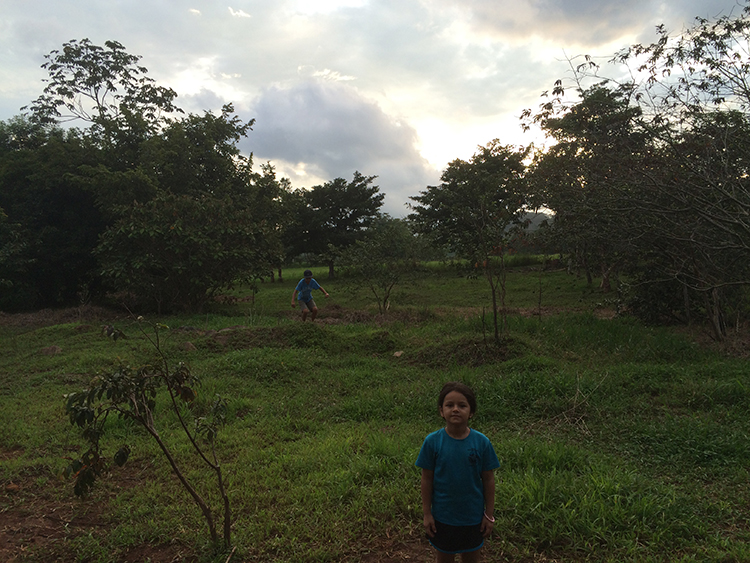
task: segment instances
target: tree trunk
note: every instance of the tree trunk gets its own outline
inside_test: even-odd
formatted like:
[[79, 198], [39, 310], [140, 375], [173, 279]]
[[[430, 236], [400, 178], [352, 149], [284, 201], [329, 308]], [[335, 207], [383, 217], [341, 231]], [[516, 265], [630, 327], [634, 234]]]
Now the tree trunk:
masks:
[[683, 284], [683, 299], [685, 311], [686, 319], [686, 324], [691, 327], [692, 324], [691, 303], [688, 286]]
[[721, 307], [721, 298], [719, 288], [713, 288], [710, 292], [706, 294], [705, 300], [706, 304], [706, 309], [712, 329], [714, 338], [718, 341], [723, 341], [726, 335], [726, 330]]
[[607, 266], [603, 263], [601, 268], [602, 272], [602, 278], [601, 282], [600, 287], [604, 293], [608, 293], [612, 291], [611, 284], [611, 272], [614, 266]]

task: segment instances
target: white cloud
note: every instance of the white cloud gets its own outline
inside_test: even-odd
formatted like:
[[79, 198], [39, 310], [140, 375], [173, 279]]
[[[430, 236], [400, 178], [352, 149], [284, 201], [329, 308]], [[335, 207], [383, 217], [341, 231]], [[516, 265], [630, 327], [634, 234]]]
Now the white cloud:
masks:
[[228, 7], [230, 14], [234, 17], [249, 18], [253, 17], [251, 15], [247, 13], [242, 10], [239, 10], [235, 11], [232, 7]]

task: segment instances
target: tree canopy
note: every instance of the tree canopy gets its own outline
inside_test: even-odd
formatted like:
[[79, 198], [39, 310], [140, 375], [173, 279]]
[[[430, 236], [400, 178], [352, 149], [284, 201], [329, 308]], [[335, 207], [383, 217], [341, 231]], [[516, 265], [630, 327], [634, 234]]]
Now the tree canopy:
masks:
[[[698, 18], [694, 26], [673, 38], [660, 26], [657, 41], [649, 45], [635, 45], [616, 54], [612, 62], [632, 67], [631, 75], [647, 78], [623, 83], [601, 79], [600, 70], [590, 59], [575, 68], [575, 101], [566, 103], [564, 84], [559, 80], [553, 91], [554, 98], [543, 103], [533, 119], [558, 142], [547, 151], [536, 156], [532, 179], [541, 203], [556, 210], [555, 231], [562, 241], [597, 250], [599, 263], [621, 264], [634, 278], [634, 294], [643, 311], [669, 317], [682, 308], [684, 320], [698, 312], [710, 320], [715, 338], [724, 338], [727, 314], [739, 312], [743, 297], [738, 288], [750, 285], [750, 185], [748, 178], [750, 91], [745, 80], [750, 66], [750, 6], [738, 17], [722, 17], [713, 22]], [[681, 300], [663, 300], [665, 285], [682, 294]], [[584, 82], [594, 80], [596, 86], [583, 88]]]
[[343, 178], [338, 178], [307, 190], [300, 190], [300, 194], [305, 206], [301, 211], [300, 228], [298, 235], [297, 253], [311, 253], [319, 255], [329, 266], [329, 277], [333, 277], [337, 254], [342, 250], [354, 244], [357, 239], [362, 237], [366, 230], [378, 216], [385, 196], [380, 192], [379, 187], [372, 184], [377, 176], [365, 176], [355, 170], [352, 180], [348, 182]]

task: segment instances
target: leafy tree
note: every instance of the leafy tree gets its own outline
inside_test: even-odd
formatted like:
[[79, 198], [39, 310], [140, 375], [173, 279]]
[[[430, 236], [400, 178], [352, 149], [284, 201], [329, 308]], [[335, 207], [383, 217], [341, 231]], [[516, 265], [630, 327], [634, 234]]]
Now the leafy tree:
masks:
[[334, 266], [339, 252], [355, 243], [378, 216], [385, 195], [378, 192], [380, 187], [372, 185], [377, 176], [364, 176], [356, 171], [350, 183], [340, 177], [301, 193], [306, 206], [302, 213], [299, 237], [296, 249], [298, 253], [308, 252], [320, 255], [329, 266], [329, 277], [334, 277]]
[[479, 148], [470, 161], [453, 160], [441, 176], [442, 183], [438, 186], [430, 186], [418, 195], [410, 198], [417, 203], [411, 206], [414, 212], [408, 216], [419, 233], [425, 234], [438, 244], [447, 248], [480, 268], [490, 285], [492, 293], [495, 340], [499, 342], [498, 298], [504, 306], [504, 269], [503, 254], [512, 235], [511, 227], [520, 224], [520, 218], [526, 203], [526, 191], [523, 182], [525, 168], [524, 161], [529, 151], [523, 148], [517, 149], [494, 140], [487, 145]]
[[[192, 479], [178, 462], [156, 422], [156, 400], [161, 389], [166, 389], [168, 409], [175, 415], [193, 451], [206, 467], [214, 474], [221, 499], [223, 519], [223, 540], [226, 548], [231, 544], [231, 510], [222, 470], [215, 450], [215, 441], [219, 428], [223, 425], [226, 414], [226, 401], [218, 397], [208, 411], [194, 417], [194, 424], [188, 425], [188, 416], [193, 416], [183, 405], [196, 405], [198, 380], [185, 364], [172, 365], [163, 352], [161, 334], [168, 326], [156, 324], [152, 326], [154, 333], [151, 337], [141, 325], [140, 330], [155, 348], [159, 359], [135, 369], [123, 364], [111, 372], [98, 375], [87, 389], [65, 395], [65, 407], [71, 424], [80, 427], [89, 446], [79, 459], [74, 459], [64, 473], [75, 478], [74, 492], [80, 496], [87, 494], [106, 467], [100, 440], [105, 433], [108, 417], [113, 414], [131, 421], [146, 431], [157, 444], [169, 463], [172, 470], [201, 511], [206, 521], [212, 542], [217, 543], [218, 537], [214, 511], [195, 486]], [[112, 457], [117, 465], [124, 466], [130, 454], [130, 446], [124, 445]], [[116, 340], [124, 335], [122, 331], [109, 325], [103, 332]]]
[[[241, 154], [236, 143], [250, 132], [254, 120], [243, 122], [227, 104], [219, 116], [209, 113], [176, 117], [175, 92], [155, 85], [138, 63], [139, 57], [126, 53], [121, 44], [110, 41], [100, 48], [86, 39], [67, 43], [61, 51], [52, 51], [43, 66], [50, 74], [44, 93], [31, 106], [30, 126], [39, 127], [65, 119], [81, 119], [89, 125], [88, 130], [57, 134], [28, 152], [12, 152], [7, 178], [0, 177], [0, 203], [12, 222], [20, 224], [24, 233], [35, 233], [30, 245], [55, 253], [82, 277], [96, 279], [99, 270], [113, 289], [130, 293], [138, 304], [161, 309], [199, 308], [219, 290], [263, 274], [280, 259], [278, 196], [271, 188], [276, 178], [252, 172], [252, 158]], [[48, 279], [62, 294], [57, 302], [64, 304], [82, 283], [78, 278], [66, 283], [38, 271], [28, 274], [39, 284]], [[72, 256], [59, 253], [72, 245], [78, 253]], [[42, 268], [56, 263], [34, 258]], [[18, 208], [31, 210], [16, 221]], [[1, 192], [12, 186], [13, 194], [4, 199]], [[36, 138], [28, 133], [14, 138]]]
[[54, 50], [44, 57], [48, 60], [41, 67], [48, 72], [47, 84], [41, 96], [27, 107], [34, 121], [47, 124], [79, 120], [87, 124], [86, 134], [103, 152], [109, 168], [115, 170], [129, 170], [137, 163], [142, 142], [158, 132], [173, 116], [183, 111], [174, 104], [177, 94], [172, 89], [159, 86], [147, 74], [147, 69], [138, 64], [141, 57], [127, 53], [123, 45], [115, 41], [106, 41], [104, 47], [94, 45], [88, 38], [64, 43], [61, 50]]
[[386, 214], [374, 221], [367, 230], [365, 236], [346, 249], [342, 254], [341, 263], [357, 278], [355, 283], [362, 283], [368, 288], [376, 303], [380, 314], [384, 314], [389, 310], [393, 291], [416, 266], [418, 245], [415, 236], [406, 220], [393, 218]]
[[727, 302], [733, 287], [750, 285], [750, 224], [747, 220], [750, 209], [750, 183], [748, 179], [748, 121], [750, 117], [750, 87], [747, 81], [750, 56], [747, 46], [750, 39], [750, 6], [746, 6], [740, 15], [722, 17], [715, 21], [697, 18], [694, 26], [673, 39], [662, 26], [658, 29], [659, 39], [650, 45], [636, 45], [617, 54], [616, 61], [628, 64], [632, 61], [649, 77], [645, 90], [654, 100], [644, 96], [641, 103], [647, 106], [652, 116], [652, 131], [664, 148], [670, 174], [657, 176], [656, 189], [659, 198], [652, 198], [663, 224], [677, 209], [685, 220], [667, 241], [671, 263], [661, 271], [678, 280], [689, 290], [700, 293], [716, 339], [722, 339], [726, 331]]
[[239, 282], [248, 282], [268, 271], [270, 267], [265, 251], [263, 226], [259, 220], [254, 221], [246, 201], [229, 197], [221, 198], [205, 196], [199, 197], [164, 193], [144, 204], [135, 204], [104, 233], [97, 251], [101, 259], [103, 272], [115, 287], [132, 293], [139, 304], [162, 311], [181, 309], [199, 309], [220, 290], [229, 288]]
[[[645, 80], [618, 86], [607, 85], [614, 91], [628, 91], [630, 104], [640, 112], [637, 124], [647, 137], [648, 151], [631, 160], [633, 180], [617, 186], [616, 195], [621, 213], [636, 219], [631, 230], [635, 243], [640, 245], [648, 269], [659, 272], [663, 283], [680, 282], [686, 294], [698, 293], [716, 339], [722, 339], [725, 333], [727, 301], [730, 294], [742, 295], [731, 288], [749, 286], [750, 241], [747, 218], [750, 213], [750, 184], [747, 179], [747, 136], [750, 113], [750, 90], [746, 78], [750, 63], [750, 5], [738, 16], [725, 16], [713, 22], [697, 17], [695, 25], [672, 38], [662, 26], [658, 28], [658, 40], [649, 45], [635, 45], [616, 54], [612, 62], [633, 66], [632, 76], [646, 76]], [[588, 79], [600, 81], [598, 68], [589, 61], [574, 68], [577, 85]], [[564, 90], [559, 81], [552, 93], [557, 97], [542, 106], [541, 116], [560, 104]], [[649, 274], [650, 283], [660, 283]]]
[[91, 166], [97, 162], [96, 151], [75, 131], [64, 131], [58, 128], [36, 125], [23, 117], [0, 124], [0, 204], [13, 228], [13, 237], [7, 242], [12, 245], [15, 265], [4, 277], [9, 284], [2, 307], [9, 311], [56, 306], [78, 302], [80, 292], [98, 292], [99, 282], [95, 274], [96, 262], [92, 253], [104, 225], [103, 218], [90, 191], [79, 180], [78, 174], [81, 166]]
[[41, 66], [50, 74], [44, 92], [28, 107], [36, 120], [47, 124], [77, 119], [82, 119], [105, 131], [113, 132], [118, 129], [127, 129], [136, 122], [144, 124], [153, 132], [163, 113], [180, 112], [173, 103], [177, 95], [173, 90], [156, 85], [153, 79], [147, 76], [147, 68], [137, 65], [141, 57], [127, 53], [123, 45], [115, 41], [105, 41], [105, 47], [94, 45], [88, 38], [64, 43], [61, 50], [54, 50], [45, 56], [46, 62]]
[[273, 198], [264, 202], [251, 159], [240, 154], [236, 142], [249, 131], [252, 122], [244, 123], [234, 115], [232, 105], [227, 105], [219, 117], [208, 113], [201, 117], [192, 115], [170, 124], [159, 134], [144, 142], [137, 172], [98, 171], [105, 178], [112, 177], [122, 179], [109, 185], [121, 186], [131, 180], [136, 188], [147, 188], [131, 194], [134, 198], [130, 204], [120, 203], [122, 192], [111, 193], [104, 185], [97, 191], [108, 201], [115, 220], [102, 236], [97, 251], [106, 277], [116, 288], [136, 294], [140, 303], [166, 310], [178, 308], [198, 309], [220, 291], [240, 281], [249, 281], [267, 272], [274, 257], [271, 248], [279, 246], [275, 222], [269, 214]]
[[585, 269], [590, 285], [593, 267], [600, 268], [603, 291], [610, 291], [610, 274], [632, 255], [633, 226], [639, 222], [635, 209], [626, 214], [622, 195], [633, 191], [633, 185], [640, 180], [633, 172], [643, 165], [647, 145], [645, 136], [638, 126], [639, 108], [630, 106], [629, 88], [613, 89], [600, 84], [580, 92], [581, 101], [569, 107], [555, 106], [556, 111], [544, 110], [535, 116], [543, 131], [557, 142], [547, 150], [538, 152], [530, 169], [529, 178], [536, 204], [544, 206], [555, 212], [551, 234], [560, 246], [567, 249]]
[[[257, 175], [254, 184], [256, 189], [252, 206], [257, 216], [262, 218], [267, 236], [264, 242], [267, 250], [266, 260], [278, 273], [278, 281], [283, 282], [282, 265], [286, 257], [288, 247], [287, 240], [293, 240], [297, 233], [298, 222], [295, 218], [295, 212], [300, 209], [299, 198], [293, 193], [290, 180], [286, 178], [277, 178], [274, 166], [270, 162], [261, 165], [261, 174]], [[271, 282], [275, 281], [274, 270], [271, 268]]]
[[9, 311], [22, 309], [35, 300], [35, 296], [30, 286], [21, 282], [26, 277], [25, 273], [32, 260], [28, 255], [27, 244], [20, 232], [19, 225], [10, 223], [6, 214], [0, 208], [0, 310]]

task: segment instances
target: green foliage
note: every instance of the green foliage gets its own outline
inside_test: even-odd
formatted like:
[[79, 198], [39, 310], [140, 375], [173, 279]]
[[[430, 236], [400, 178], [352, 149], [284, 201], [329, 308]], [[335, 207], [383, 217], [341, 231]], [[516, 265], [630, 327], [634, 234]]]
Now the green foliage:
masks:
[[34, 118], [41, 123], [49, 123], [76, 118], [92, 122], [102, 129], [111, 131], [131, 125], [134, 120], [141, 120], [152, 125], [158, 122], [162, 112], [180, 111], [172, 104], [177, 94], [171, 89], [156, 86], [151, 78], [146, 76], [147, 69], [137, 64], [140, 57], [127, 53], [122, 45], [115, 41], [107, 41], [104, 48], [93, 44], [88, 38], [65, 43], [61, 51], [55, 50], [44, 57], [48, 60], [41, 67], [49, 72], [48, 83], [42, 95], [29, 106]]
[[437, 244], [447, 248], [482, 271], [490, 286], [492, 294], [492, 307], [495, 342], [500, 342], [499, 309], [504, 310], [505, 276], [504, 257], [513, 234], [511, 228], [520, 226], [526, 199], [523, 184], [524, 166], [523, 161], [530, 150], [501, 145], [497, 139], [480, 148], [469, 162], [455, 159], [441, 175], [441, 186], [432, 186], [418, 196], [411, 197], [417, 204], [411, 207], [415, 211], [409, 217], [418, 232], [427, 236]]
[[542, 232], [547, 240], [554, 240], [556, 248], [568, 254], [585, 269], [590, 282], [593, 271], [598, 270], [606, 273], [602, 282], [609, 291], [609, 274], [620, 269], [627, 260], [632, 258], [633, 225], [640, 210], [623, 206], [618, 194], [632, 190], [632, 184], [641, 180], [634, 174], [642, 160], [646, 138], [637, 125], [640, 109], [630, 106], [630, 88], [610, 88], [598, 84], [580, 92], [581, 101], [558, 112], [543, 110], [535, 117], [545, 132], [557, 141], [548, 151], [538, 151], [529, 174], [531, 189], [536, 203], [554, 211], [554, 221], [550, 229]]
[[[73, 460], [64, 473], [75, 478], [74, 493], [79, 496], [87, 495], [106, 466], [101, 452], [101, 441], [105, 432], [109, 415], [114, 412], [118, 417], [137, 423], [156, 441], [182, 484], [201, 510], [207, 522], [212, 541], [216, 542], [218, 538], [212, 510], [190, 482], [157, 430], [155, 419], [158, 391], [166, 387], [171, 409], [177, 415], [182, 428], [199, 458], [214, 471], [223, 503], [224, 521], [223, 538], [226, 547], [230, 542], [230, 518], [229, 501], [214, 446], [218, 428], [226, 422], [226, 401], [220, 397], [215, 400], [210, 411], [206, 414], [195, 418], [194, 430], [190, 430], [184, 421], [181, 404], [193, 405], [196, 400], [198, 380], [183, 362], [172, 369], [162, 350], [160, 332], [169, 328], [165, 325], [154, 324], [154, 337], [145, 336], [153, 345], [159, 359], [136, 369], [121, 363], [113, 372], [106, 372], [96, 377], [86, 390], [65, 395], [66, 408], [71, 424], [82, 429], [82, 434], [89, 446], [79, 459]], [[130, 445], [123, 445], [114, 455], [113, 460], [119, 467], [126, 463], [131, 451]], [[195, 439], [202, 434], [212, 449], [207, 455]], [[108, 336], [122, 333], [108, 325], [105, 330]]]
[[440, 186], [431, 186], [417, 196], [410, 198], [417, 203], [411, 207], [414, 212], [409, 217], [418, 232], [428, 235], [436, 244], [446, 247], [461, 257], [473, 262], [486, 260], [508, 237], [508, 227], [513, 225], [519, 218], [525, 202], [520, 181], [524, 172], [523, 160], [526, 155], [526, 150], [502, 145], [496, 140], [478, 150], [470, 161], [454, 160], [442, 174]]
[[[176, 413], [165, 385], [158, 386], [153, 412], [160, 435], [192, 483], [204, 484], [203, 461], [188, 454], [192, 444], [181, 426], [180, 415], [199, 445], [216, 450], [233, 508], [232, 539], [240, 559], [288, 562], [314, 560], [357, 561], [371, 555], [385, 540], [423, 550], [417, 472], [413, 464], [424, 436], [441, 425], [434, 401], [443, 381], [457, 379], [473, 385], [480, 404], [472, 425], [490, 437], [502, 462], [497, 474], [497, 527], [485, 547], [485, 559], [547, 559], [606, 562], [745, 560], [748, 535], [742, 531], [750, 495], [747, 485], [749, 382], [746, 361], [702, 349], [682, 332], [645, 326], [629, 318], [602, 319], [593, 315], [602, 296], [563, 271], [509, 271], [508, 306], [532, 310], [531, 316], [510, 314], [505, 347], [488, 346], [482, 334], [481, 305], [490, 299], [487, 283], [459, 276], [446, 265], [430, 264], [403, 290], [404, 300], [375, 322], [359, 312], [360, 296], [345, 297], [346, 279], [335, 279], [329, 288], [340, 300], [323, 308], [330, 322], [301, 324], [288, 311], [289, 285], [262, 283], [252, 306], [259, 312], [248, 327], [244, 301], [218, 313], [170, 317], [159, 344], [167, 357], [178, 353], [190, 359], [190, 372], [202, 375], [194, 402], [183, 403], [184, 392], [175, 387]], [[29, 484], [28, 477], [59, 474], [61, 457], [73, 457], [76, 436], [60, 426], [60, 393], [102, 385], [85, 374], [105, 366], [100, 379], [121, 372], [121, 365], [160, 365], [145, 335], [106, 317], [84, 331], [80, 322], [37, 328], [24, 325], [2, 327], [0, 342], [0, 447], [7, 458], [0, 469], [3, 480]], [[100, 438], [103, 466], [85, 503], [74, 503], [75, 517], [101, 501], [110, 526], [82, 534], [71, 524], [68, 541], [55, 545], [62, 559], [89, 558], [96, 561], [131, 558], [145, 546], [178, 546], [182, 556], [213, 563], [225, 563], [227, 555], [207, 543], [203, 513], [185, 509], [185, 493], [156, 440], [132, 419], [109, 417]], [[132, 449], [125, 466], [132, 487], [106, 487], [120, 475], [113, 458], [125, 443]], [[533, 315], [541, 284], [544, 305], [562, 304], [589, 312]], [[66, 494], [52, 478], [27, 494]], [[94, 468], [101, 462], [81, 449], [74, 457]], [[37, 354], [52, 341], [63, 349], [56, 357]], [[210, 507], [222, 504], [216, 490], [205, 495]], [[214, 417], [215, 396], [225, 397]], [[30, 561], [51, 560], [29, 552]], [[128, 338], [113, 338], [117, 326]], [[197, 348], [184, 352], [187, 341]]]
[[354, 244], [356, 240], [362, 237], [367, 229], [377, 217], [386, 194], [379, 193], [379, 187], [372, 185], [377, 176], [364, 176], [356, 170], [350, 183], [343, 178], [338, 178], [300, 193], [306, 207], [299, 209], [300, 230], [297, 234], [295, 254], [310, 253], [319, 255], [329, 266], [329, 277], [333, 277], [337, 254], [342, 250]]
[[245, 202], [228, 197], [222, 198], [208, 196], [196, 197], [184, 195], [163, 194], [143, 205], [135, 205], [104, 234], [96, 252], [101, 256], [103, 272], [116, 289], [132, 293], [139, 304], [162, 311], [178, 309], [199, 309], [219, 290], [230, 288], [236, 282], [249, 281], [267, 271], [269, 267], [263, 256], [263, 227], [249, 219], [251, 211]]
[[392, 218], [386, 215], [376, 219], [370, 227], [362, 240], [358, 240], [343, 252], [340, 261], [347, 273], [357, 278], [354, 283], [366, 286], [376, 303], [380, 314], [386, 313], [390, 307], [391, 295], [398, 284], [416, 269], [419, 246], [417, 239], [405, 221]]
[[[283, 256], [282, 223], [285, 219], [288, 180], [277, 180], [270, 164], [259, 174], [252, 172], [252, 158], [241, 154], [236, 144], [250, 132], [254, 120], [243, 123], [229, 103], [220, 114], [188, 115], [175, 120], [174, 91], [156, 85], [137, 63], [140, 57], [126, 53], [123, 46], [112, 40], [100, 48], [86, 39], [70, 42], [48, 55], [44, 67], [50, 74], [45, 92], [30, 106], [31, 119], [20, 118], [0, 125], [0, 206], [8, 220], [0, 227], [9, 238], [0, 251], [0, 279], [6, 288], [0, 307], [15, 310], [86, 303], [110, 290], [125, 296], [127, 303], [161, 311], [173, 309], [199, 309], [217, 292], [267, 273], [271, 265], [280, 265]], [[84, 119], [89, 129], [63, 131], [51, 125], [69, 117]]]
[[[739, 15], [724, 16], [712, 21], [697, 17], [694, 25], [672, 37], [664, 26], [657, 27], [657, 40], [649, 45], [634, 45], [617, 53], [611, 63], [629, 65], [635, 78], [630, 82], [601, 80], [602, 70], [587, 56], [583, 64], [574, 65], [575, 101], [566, 103], [564, 82], [558, 80], [549, 99], [532, 119], [558, 142], [547, 151], [538, 153], [531, 176], [539, 202], [557, 212], [551, 234], [566, 245], [559, 250], [574, 253], [590, 275], [593, 267], [602, 267], [603, 279], [621, 269], [635, 275], [643, 274], [670, 284], [671, 279], [682, 287], [678, 294], [695, 296], [700, 306], [684, 303], [685, 313], [694, 309], [710, 322], [715, 340], [726, 337], [729, 314], [738, 312], [742, 298], [732, 289], [750, 284], [750, 251], [746, 218], [750, 209], [750, 185], [747, 180], [748, 132], [750, 128], [750, 91], [746, 79], [750, 53], [744, 48], [750, 37], [750, 9], [746, 5]], [[647, 300], [654, 304], [659, 315], [674, 309], [670, 299], [661, 303], [657, 285]]]
[[38, 126], [21, 117], [0, 125], [0, 207], [8, 217], [0, 227], [4, 232], [0, 261], [0, 278], [5, 286], [0, 299], [0, 309], [15, 311], [77, 303], [83, 290], [95, 295], [100, 289], [93, 273], [96, 263], [92, 252], [104, 224], [91, 193], [76, 178], [77, 167], [92, 163], [95, 155], [75, 132], [64, 132], [58, 128]]

